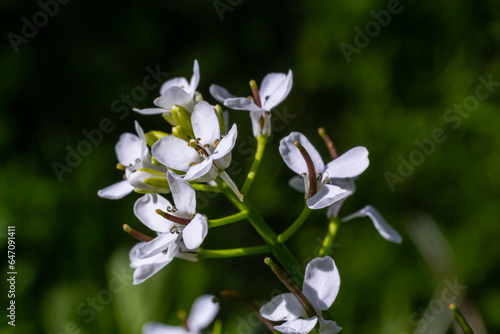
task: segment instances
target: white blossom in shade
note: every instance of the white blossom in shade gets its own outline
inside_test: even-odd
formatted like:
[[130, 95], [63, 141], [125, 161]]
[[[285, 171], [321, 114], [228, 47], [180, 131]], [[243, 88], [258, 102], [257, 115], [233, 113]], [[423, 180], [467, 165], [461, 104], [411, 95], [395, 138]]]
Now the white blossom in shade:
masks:
[[154, 177], [158, 177], [158, 174], [163, 175], [166, 171], [166, 167], [152, 164], [151, 155], [146, 140], [144, 132], [136, 120], [135, 124], [137, 135], [130, 133], [125, 133], [121, 135], [119, 140], [115, 147], [115, 151], [119, 162], [125, 169], [124, 180], [107, 187], [98, 191], [98, 196], [109, 199], [120, 199], [133, 191], [144, 192], [152, 192], [169, 193], [169, 188], [157, 188], [147, 185], [144, 181], [149, 178]]
[[200, 80], [200, 71], [198, 61], [195, 59], [193, 69], [193, 74], [189, 82], [185, 77], [176, 77], [165, 82], [161, 87], [160, 92], [160, 96], [154, 100], [155, 108], [138, 109], [134, 108], [136, 112], [147, 115], [162, 114], [171, 122], [175, 123], [171, 114], [171, 110], [174, 105], [178, 105], [191, 112], [192, 112], [196, 102], [201, 99], [200, 95], [196, 90]]
[[271, 115], [270, 111], [284, 100], [289, 95], [293, 82], [292, 70], [289, 70], [288, 74], [280, 73], [270, 73], [265, 76], [258, 91], [260, 101], [243, 97], [237, 97], [231, 94], [224, 88], [215, 84], [211, 85], [209, 90], [212, 96], [218, 101], [224, 104], [225, 106], [235, 110], [243, 110], [250, 111], [250, 116], [252, 120], [252, 124], [253, 132], [255, 137], [262, 136], [269, 136], [271, 133]]
[[294, 143], [299, 142], [308, 153], [312, 161], [316, 175], [315, 179], [317, 183], [317, 192], [311, 197], [307, 198], [307, 206], [312, 209], [321, 209], [343, 200], [353, 192], [352, 185], [348, 181], [335, 183], [339, 179], [343, 180], [357, 177], [369, 166], [368, 151], [363, 147], [355, 147], [334, 160], [325, 165], [321, 157], [315, 148], [303, 134], [297, 132], [293, 132], [281, 140], [279, 149], [282, 157], [288, 167], [299, 175], [291, 179], [290, 184], [294, 189], [305, 192], [308, 197], [310, 187], [309, 180], [309, 171], [306, 161]]
[[[196, 202], [195, 191], [187, 181], [173, 177], [173, 172], [169, 171], [166, 176], [171, 188], [175, 206], [159, 194], [146, 194], [137, 200], [134, 206], [134, 213], [141, 222], [152, 230], [158, 233], [157, 237], [150, 241], [137, 244], [130, 252], [131, 267], [135, 269], [134, 274], [134, 284], [138, 284], [150, 277], [172, 261], [175, 256], [189, 260], [196, 260], [196, 254], [208, 231], [207, 217], [196, 212]], [[162, 216], [157, 213], [158, 209], [166, 212], [167, 217]]]
[[340, 277], [336, 266], [332, 258], [328, 256], [323, 258], [316, 258], [309, 262], [306, 269], [302, 292], [314, 309], [316, 315], [310, 317], [297, 298], [291, 293], [287, 293], [281, 294], [275, 297], [269, 302], [260, 308], [260, 314], [265, 318], [271, 321], [283, 321], [285, 322], [274, 327], [278, 332], [301, 334], [310, 332], [319, 324], [319, 334], [331, 334], [340, 332], [341, 328], [334, 321], [326, 320], [322, 317], [322, 311], [328, 310], [335, 300], [339, 290], [340, 284]]
[[221, 138], [219, 120], [213, 106], [203, 101], [196, 105], [191, 116], [191, 121], [194, 135], [196, 139], [189, 142], [173, 136], [168, 136], [160, 138], [152, 147], [153, 156], [168, 168], [185, 173], [181, 177], [186, 180], [194, 180], [200, 182], [206, 182], [213, 181], [219, 175], [242, 200], [242, 196], [234, 183], [224, 170], [230, 165], [231, 159], [231, 151], [235, 145], [237, 134], [237, 128], [235, 124], [232, 126], [227, 135]]
[[402, 238], [400, 234], [390, 225], [386, 221], [378, 211], [373, 207], [368, 205], [360, 210], [353, 213], [342, 219], [343, 222], [345, 222], [358, 217], [369, 217], [375, 227], [381, 236], [387, 240], [398, 244], [402, 242]]
[[212, 322], [216, 316], [219, 310], [219, 303], [212, 301], [215, 297], [211, 295], [202, 295], [195, 300], [191, 308], [190, 313], [183, 326], [172, 326], [154, 322], [149, 322], [144, 325], [142, 333], [145, 334], [198, 334]]

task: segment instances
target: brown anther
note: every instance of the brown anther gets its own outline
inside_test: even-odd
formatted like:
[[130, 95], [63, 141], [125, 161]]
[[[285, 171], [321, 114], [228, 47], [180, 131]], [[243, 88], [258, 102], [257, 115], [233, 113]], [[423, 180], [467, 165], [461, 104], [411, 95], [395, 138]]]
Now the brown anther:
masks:
[[199, 163], [194, 162], [191, 162], [190, 164], [189, 162], [189, 167], [191, 167]]
[[217, 146], [220, 141], [220, 139], [216, 139], [213, 144], [214, 147], [218, 147]]

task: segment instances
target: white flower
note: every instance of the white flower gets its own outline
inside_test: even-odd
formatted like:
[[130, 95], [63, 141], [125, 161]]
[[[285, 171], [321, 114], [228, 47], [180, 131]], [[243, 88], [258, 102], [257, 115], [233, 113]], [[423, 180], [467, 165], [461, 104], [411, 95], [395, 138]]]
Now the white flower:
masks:
[[183, 327], [171, 326], [153, 322], [146, 323], [143, 328], [143, 334], [198, 334], [212, 322], [219, 310], [219, 304], [213, 301], [214, 296], [210, 295], [202, 295], [194, 301], [194, 302], [189, 315]]
[[[359, 176], [369, 166], [368, 151], [363, 147], [355, 147], [329, 163], [325, 166], [321, 157], [314, 147], [303, 134], [297, 132], [293, 132], [289, 135], [281, 140], [279, 149], [282, 157], [289, 168], [296, 172], [300, 176], [290, 179], [290, 185], [295, 189], [305, 191], [307, 200], [307, 206], [311, 209], [320, 209], [331, 205], [346, 198], [351, 192], [348, 184], [335, 183], [334, 179], [347, 179]], [[306, 160], [300, 150], [295, 144], [297, 141], [310, 156], [310, 161]], [[314, 175], [309, 174], [310, 168], [314, 169]], [[314, 184], [309, 181], [314, 179]]]
[[[150, 277], [172, 261], [174, 257], [180, 257], [189, 260], [196, 260], [196, 251], [203, 241], [208, 231], [207, 220], [205, 216], [196, 212], [196, 202], [195, 191], [188, 182], [177, 178], [169, 171], [166, 176], [171, 188], [175, 206], [172, 206], [168, 200], [157, 194], [147, 194], [137, 200], [134, 206], [134, 212], [138, 219], [149, 228], [159, 234], [151, 241], [138, 243], [130, 252], [131, 267], [136, 269], [134, 273], [134, 284], [138, 284]], [[158, 210], [167, 210], [161, 214], [157, 214]]]
[[270, 111], [285, 99], [290, 92], [293, 81], [292, 72], [290, 69], [288, 74], [280, 73], [271, 73], [266, 75], [262, 81], [260, 89], [254, 88], [254, 100], [242, 97], [237, 97], [231, 94], [224, 88], [214, 84], [210, 86], [210, 93], [214, 98], [228, 107], [235, 110], [243, 110], [250, 111], [254, 136], [257, 137], [263, 135], [268, 137], [271, 133], [271, 116]]
[[159, 108], [138, 109], [134, 108], [134, 111], [147, 115], [164, 114], [167, 119], [175, 123], [171, 115], [171, 108], [175, 105], [179, 105], [192, 113], [196, 101], [199, 99], [199, 94], [196, 90], [200, 80], [200, 73], [198, 61], [194, 60], [193, 73], [189, 83], [185, 77], [176, 77], [165, 82], [160, 89], [160, 97], [154, 100], [154, 104]]
[[241, 195], [232, 181], [224, 170], [230, 165], [231, 159], [231, 151], [234, 147], [237, 135], [237, 128], [234, 123], [227, 135], [221, 138], [219, 120], [213, 107], [206, 102], [202, 101], [196, 105], [191, 116], [191, 121], [195, 138], [188, 143], [184, 140], [173, 136], [167, 136], [159, 139], [152, 147], [153, 156], [168, 168], [186, 173], [180, 177], [186, 180], [195, 180], [199, 182], [206, 182], [213, 181], [219, 174], [238, 196]]
[[159, 189], [148, 185], [144, 182], [147, 178], [163, 176], [166, 170], [165, 166], [154, 165], [151, 160], [151, 155], [148, 148], [144, 132], [136, 120], [135, 125], [138, 136], [131, 133], [125, 133], [121, 135], [119, 140], [115, 147], [115, 151], [119, 162], [125, 170], [125, 180], [119, 182], [98, 191], [98, 196], [109, 199], [120, 199], [135, 190], [139, 192], [153, 191], [163, 193], [168, 193], [170, 189], [166, 188]]
[[329, 309], [335, 300], [339, 290], [340, 284], [340, 277], [336, 266], [332, 258], [328, 256], [323, 258], [316, 258], [309, 262], [306, 269], [302, 292], [314, 309], [315, 315], [308, 315], [306, 311], [297, 298], [291, 293], [286, 293], [276, 296], [269, 302], [261, 307], [260, 312], [263, 317], [272, 321], [286, 321], [282, 324], [274, 327], [278, 331], [284, 333], [295, 333], [299, 334], [311, 332], [319, 321], [320, 324], [319, 333], [324, 334], [329, 334], [338, 333], [341, 329], [334, 321], [326, 320], [322, 317], [321, 312]]

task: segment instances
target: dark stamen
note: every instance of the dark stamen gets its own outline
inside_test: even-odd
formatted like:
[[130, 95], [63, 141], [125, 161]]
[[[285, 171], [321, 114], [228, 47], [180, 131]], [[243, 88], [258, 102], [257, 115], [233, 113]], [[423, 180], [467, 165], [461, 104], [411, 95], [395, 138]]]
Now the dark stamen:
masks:
[[129, 225], [125, 224], [123, 226], [123, 230], [129, 234], [133, 237], [140, 241], [147, 242], [148, 242], [154, 239], [131, 228]]
[[295, 145], [299, 150], [303, 157], [306, 163], [308, 171], [309, 183], [309, 198], [315, 195], [317, 191], [317, 186], [316, 173], [315, 169], [314, 164], [309, 154], [305, 148], [297, 141], [295, 141]]
[[162, 209], [158, 209], [157, 208], [156, 213], [160, 215], [166, 219], [172, 222], [177, 223], [183, 225], [187, 225], [192, 221], [189, 219], [183, 218], [175, 216], [161, 210]]
[[255, 81], [254, 80], [250, 80], [250, 85], [254, 99], [255, 104], [260, 108], [262, 108], [262, 106], [259, 91], [258, 87]]

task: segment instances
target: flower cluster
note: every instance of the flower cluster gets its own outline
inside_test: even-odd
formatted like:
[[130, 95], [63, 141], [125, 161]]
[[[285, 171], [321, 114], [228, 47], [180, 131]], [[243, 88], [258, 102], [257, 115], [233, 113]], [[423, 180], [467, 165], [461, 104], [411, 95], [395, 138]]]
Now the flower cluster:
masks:
[[[133, 109], [141, 115], [161, 115], [168, 125], [167, 129], [144, 132], [139, 123], [135, 122], [136, 134], [126, 133], [121, 136], [115, 148], [119, 170], [124, 171], [123, 180], [98, 191], [99, 196], [110, 199], [119, 199], [134, 191], [142, 195], [135, 203], [133, 210], [137, 219], [155, 234], [151, 237], [124, 224], [124, 230], [140, 241], [130, 251], [130, 265], [134, 270], [134, 284], [142, 283], [177, 258], [194, 261], [204, 258], [214, 258], [266, 254], [276, 258], [284, 270], [267, 257], [265, 261], [291, 291], [275, 297], [259, 310], [264, 321], [283, 322], [269, 328], [285, 333], [308, 333], [315, 331], [325, 334], [339, 332], [341, 328], [321, 312], [329, 310], [339, 292], [340, 276], [334, 260], [325, 253], [335, 237], [335, 230], [329, 229], [319, 257], [311, 260], [300, 277], [292, 279], [286, 274], [300, 268], [299, 262], [284, 243], [303, 225], [311, 210], [325, 209], [330, 224], [339, 224], [357, 217], [369, 217], [381, 235], [390, 242], [401, 243], [401, 237], [372, 206], [368, 206], [341, 219], [339, 213], [344, 201], [356, 191], [354, 182], [369, 165], [368, 150], [364, 147], [356, 147], [339, 156], [331, 140], [323, 129], [319, 131], [333, 159], [325, 164], [319, 153], [304, 135], [298, 132], [292, 132], [280, 141], [279, 151], [286, 165], [297, 174], [288, 182], [292, 188], [305, 193], [304, 210], [287, 230], [278, 235], [248, 200], [247, 195], [257, 174], [264, 152], [266, 141], [272, 132], [272, 112], [290, 93], [293, 80], [291, 69], [286, 73], [270, 73], [264, 77], [259, 88], [254, 79], [250, 81], [251, 97], [237, 97], [221, 86], [211, 85], [209, 89], [212, 96], [220, 105], [210, 105], [197, 90], [200, 79], [199, 63], [195, 60], [191, 80], [181, 77], [170, 79], [162, 85], [159, 97], [154, 100], [155, 108]], [[257, 145], [255, 156], [244, 184], [240, 187], [233, 181], [227, 171], [238, 136], [237, 124], [227, 125], [227, 115], [223, 108], [248, 111]], [[244, 248], [209, 250], [201, 247], [209, 229], [247, 219], [264, 240], [263, 245]], [[219, 310], [219, 303], [214, 301], [215, 296], [205, 295], [195, 300], [190, 315], [179, 328], [150, 322], [143, 329], [144, 334], [199, 333], [213, 321]], [[196, 191], [222, 192], [238, 211], [232, 215], [212, 220], [196, 209]], [[165, 195], [172, 196], [172, 202], [167, 199]]]

